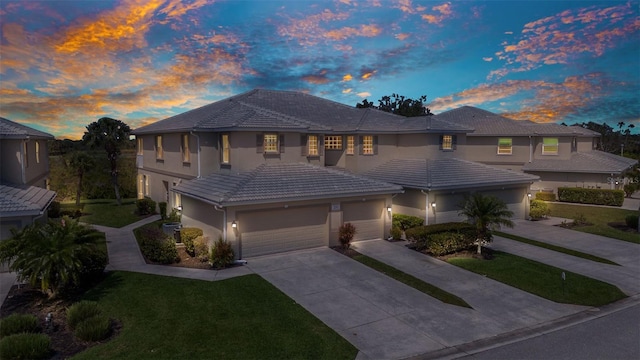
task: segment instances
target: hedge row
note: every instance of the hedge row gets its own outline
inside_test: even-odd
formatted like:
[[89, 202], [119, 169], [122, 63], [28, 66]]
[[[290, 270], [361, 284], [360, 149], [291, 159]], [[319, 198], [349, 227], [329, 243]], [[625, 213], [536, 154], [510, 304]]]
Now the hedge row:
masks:
[[392, 228], [398, 228], [403, 231], [416, 227], [424, 225], [424, 219], [419, 217], [401, 214], [393, 214], [392, 219]]
[[558, 188], [558, 195], [559, 201], [564, 202], [578, 203], [599, 205], [622, 206], [624, 201], [625, 194], [623, 190], [598, 189], [580, 188], [572, 188], [565, 187], [561, 188]]
[[414, 227], [405, 231], [405, 235], [409, 241], [413, 242], [417, 250], [421, 251], [425, 250], [437, 256], [443, 255], [471, 248], [476, 238], [476, 230], [472, 225], [462, 222], [451, 222], [431, 225]]

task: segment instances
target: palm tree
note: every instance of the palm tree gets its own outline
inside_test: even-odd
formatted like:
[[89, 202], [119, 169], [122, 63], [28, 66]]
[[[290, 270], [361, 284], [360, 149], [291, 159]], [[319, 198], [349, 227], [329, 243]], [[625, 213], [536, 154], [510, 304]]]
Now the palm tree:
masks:
[[95, 162], [92, 157], [84, 152], [73, 152], [69, 161], [69, 165], [75, 170], [78, 178], [77, 190], [76, 195], [76, 207], [80, 206], [80, 201], [82, 190], [82, 185], [84, 174], [90, 170], [91, 168], [95, 166]]
[[33, 286], [37, 286], [51, 297], [55, 297], [65, 286], [79, 283], [89, 267], [103, 271], [106, 264], [106, 258], [100, 253], [105, 251], [99, 246], [105, 243], [104, 234], [65, 216], [60, 222], [51, 221], [47, 224], [35, 223], [26, 227], [20, 231], [13, 230], [13, 237], [0, 243], [0, 263], [10, 263], [9, 268], [18, 274], [18, 281], [26, 280]]
[[119, 120], [104, 117], [86, 126], [87, 130], [84, 134], [83, 141], [91, 147], [104, 147], [111, 165], [111, 175], [115, 193], [118, 204], [120, 205], [121, 201], [117, 179], [117, 159], [120, 152], [120, 147], [128, 142], [131, 130], [128, 125]]
[[493, 237], [492, 231], [503, 225], [509, 227], [513, 227], [513, 223], [510, 219], [514, 215], [503, 201], [496, 197], [492, 196], [486, 196], [479, 193], [474, 193], [470, 196], [461, 204], [461, 210], [457, 213], [467, 217], [467, 222], [476, 227], [476, 235], [477, 253], [481, 254], [482, 245], [491, 241]]

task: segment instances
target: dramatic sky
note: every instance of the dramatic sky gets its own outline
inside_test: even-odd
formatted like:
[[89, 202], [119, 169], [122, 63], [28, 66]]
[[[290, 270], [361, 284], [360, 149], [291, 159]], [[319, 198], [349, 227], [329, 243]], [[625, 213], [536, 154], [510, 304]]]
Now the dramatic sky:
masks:
[[117, 118], [135, 128], [208, 103], [255, 88], [264, 88], [302, 91], [350, 105], [396, 93], [415, 98], [426, 94], [428, 106], [435, 114], [468, 104], [517, 119], [528, 119], [539, 122], [606, 122], [618, 129], [618, 122], [635, 125], [634, 133], [640, 131], [640, 1], [438, 1], [384, 0], [286, 1], [210, 0], [0, 1], [0, 116], [44, 130], [60, 138], [81, 138], [86, 125], [104, 116]]

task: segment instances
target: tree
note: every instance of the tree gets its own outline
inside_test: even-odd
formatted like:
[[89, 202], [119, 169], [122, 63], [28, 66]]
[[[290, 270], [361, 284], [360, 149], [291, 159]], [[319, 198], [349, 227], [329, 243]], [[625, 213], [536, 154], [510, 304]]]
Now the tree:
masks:
[[81, 197], [83, 183], [83, 178], [85, 173], [91, 170], [95, 166], [95, 162], [91, 156], [84, 152], [73, 152], [70, 158], [69, 164], [75, 171], [78, 179], [76, 195], [76, 206], [79, 206]]
[[83, 141], [91, 147], [104, 147], [110, 162], [112, 182], [118, 204], [121, 205], [121, 199], [119, 191], [117, 176], [118, 178], [117, 161], [121, 146], [125, 146], [129, 141], [129, 137], [131, 130], [128, 125], [119, 120], [103, 117], [87, 126], [87, 130], [84, 134]]
[[55, 297], [67, 286], [81, 283], [83, 279], [104, 271], [107, 263], [107, 259], [104, 248], [99, 246], [105, 243], [104, 234], [65, 216], [60, 222], [51, 221], [47, 224], [35, 223], [30, 225], [19, 231], [12, 230], [12, 238], [0, 242], [0, 263], [9, 263], [10, 270], [16, 272], [19, 281], [27, 280], [33, 287], [39, 285], [41, 290], [51, 297]]
[[478, 254], [481, 254], [482, 245], [491, 242], [493, 236], [492, 231], [503, 225], [509, 227], [513, 227], [513, 223], [510, 219], [514, 215], [503, 201], [494, 196], [486, 196], [476, 192], [470, 196], [466, 197], [465, 201], [461, 204], [461, 210], [457, 213], [467, 217], [467, 222], [476, 227], [476, 241]]
[[379, 110], [404, 116], [411, 117], [433, 115], [429, 109], [424, 104], [428, 96], [424, 95], [415, 100], [395, 93], [390, 96], [384, 96], [378, 101], [379, 105], [377, 107], [371, 102], [365, 99], [360, 103], [355, 104], [357, 108], [375, 108]]

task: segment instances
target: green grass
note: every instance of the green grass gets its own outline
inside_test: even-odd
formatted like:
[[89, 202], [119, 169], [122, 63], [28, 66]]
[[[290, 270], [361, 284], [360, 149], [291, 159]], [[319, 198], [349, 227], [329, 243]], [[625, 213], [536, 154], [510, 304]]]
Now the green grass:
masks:
[[353, 257], [353, 259], [398, 281], [420, 291], [445, 303], [468, 308], [473, 308], [462, 299], [435, 286], [425, 282], [413, 276], [403, 272], [391, 266], [364, 255], [360, 254]]
[[608, 223], [614, 222], [619, 223], [624, 223], [626, 215], [638, 213], [633, 210], [603, 207], [574, 205], [559, 203], [548, 203], [550, 211], [550, 216], [573, 219], [580, 215], [584, 215], [587, 221], [593, 225], [573, 227], [573, 230], [599, 235], [611, 238], [630, 242], [640, 244], [640, 237], [637, 232], [627, 232], [608, 226]]
[[[94, 200], [86, 200], [82, 201], [80, 206], [84, 215], [80, 219], [80, 221], [91, 224], [99, 225], [116, 228], [120, 228], [145, 218], [145, 216], [139, 216], [135, 214], [136, 207], [135, 202], [136, 199], [122, 199], [122, 205], [118, 205], [116, 199], [98, 199]], [[61, 203], [61, 210], [69, 210], [73, 211], [76, 209], [75, 202], [69, 202], [67, 203]]]
[[[556, 302], [589, 306], [601, 306], [625, 298], [625, 294], [615, 286], [607, 283], [524, 258], [503, 252], [495, 251], [493, 260], [488, 260], [469, 258], [452, 258], [447, 261], [452, 264], [473, 272], [483, 275], [511, 286]], [[566, 279], [563, 290], [562, 271], [565, 271]]]
[[515, 235], [497, 231], [492, 232], [496, 235], [513, 240], [524, 243], [544, 248], [558, 252], [581, 258], [593, 261], [611, 265], [615, 265], [620, 266], [620, 264], [614, 262], [604, 258], [574, 250], [534, 240], [529, 239]]
[[355, 359], [357, 349], [291, 299], [257, 275], [250, 275], [214, 282], [175, 278], [124, 272], [113, 272], [100, 284], [83, 296], [87, 300], [97, 301], [105, 315], [122, 323], [121, 333], [109, 341], [91, 348], [77, 355], [74, 359], [297, 359]]

